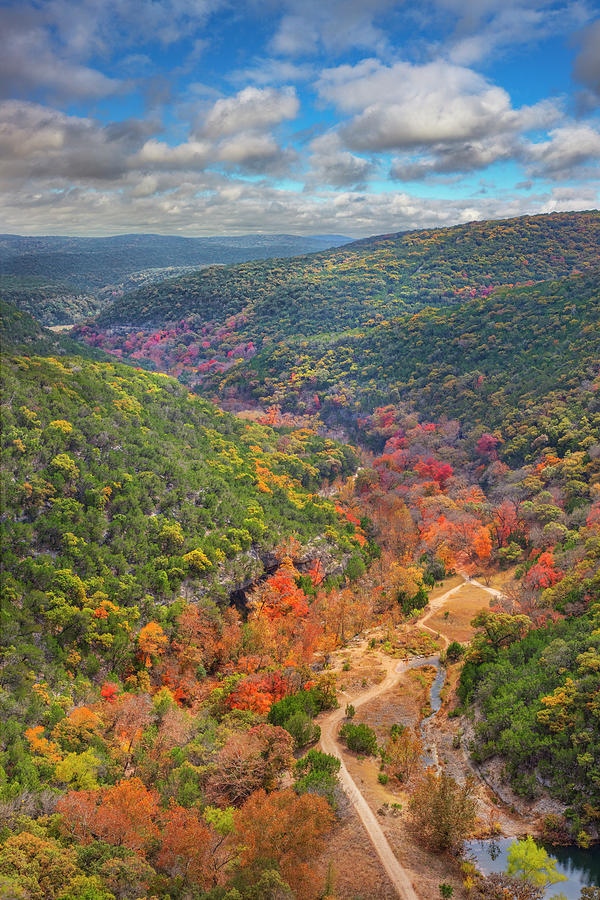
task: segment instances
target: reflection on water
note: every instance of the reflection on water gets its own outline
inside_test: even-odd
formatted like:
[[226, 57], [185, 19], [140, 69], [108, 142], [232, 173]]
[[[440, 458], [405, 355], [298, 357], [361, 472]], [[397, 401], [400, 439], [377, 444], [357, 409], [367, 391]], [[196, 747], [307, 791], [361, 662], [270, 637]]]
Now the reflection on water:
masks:
[[[600, 849], [596, 847], [589, 850], [583, 850], [574, 846], [562, 847], [553, 847], [547, 846], [548, 853], [557, 860], [557, 872], [567, 876], [567, 880], [548, 887], [544, 895], [547, 900], [560, 893], [569, 900], [579, 900], [582, 886], [600, 886]], [[499, 838], [491, 840], [467, 842], [465, 850], [468, 855], [485, 875], [506, 870], [508, 848], [514, 841], [510, 838]]]

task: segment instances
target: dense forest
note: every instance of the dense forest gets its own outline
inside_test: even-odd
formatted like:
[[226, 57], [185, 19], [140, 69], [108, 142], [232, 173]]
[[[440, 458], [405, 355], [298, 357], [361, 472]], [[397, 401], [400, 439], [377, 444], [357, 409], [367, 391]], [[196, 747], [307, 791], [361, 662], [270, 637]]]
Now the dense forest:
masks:
[[155, 235], [125, 235], [108, 238], [26, 237], [13, 235], [0, 235], [0, 297], [32, 315], [45, 326], [70, 325], [96, 314], [125, 293], [212, 265], [317, 251], [345, 243], [348, 239], [335, 235], [298, 236], [290, 235], [251, 235], [227, 238], [184, 238]]
[[[198, 274], [149, 286], [118, 299], [94, 321], [79, 326], [77, 337], [125, 359], [143, 360], [213, 397], [275, 403], [299, 413], [325, 408], [323, 415], [352, 427], [357, 408], [369, 413], [375, 406], [417, 398], [425, 415], [464, 416], [475, 405], [487, 411], [492, 394], [497, 412], [493, 426], [503, 417], [502, 402], [521, 395], [530, 366], [540, 367], [541, 394], [565, 387], [573, 361], [579, 367], [582, 353], [594, 357], [598, 255], [600, 251], [600, 217], [596, 212], [532, 217], [371, 239], [305, 258], [252, 263], [235, 267], [210, 268]], [[502, 381], [504, 366], [518, 379], [512, 397], [501, 395], [511, 389], [509, 375]], [[559, 328], [554, 346], [546, 347], [547, 329]], [[447, 387], [465, 396], [454, 408]], [[441, 397], [430, 396], [435, 384], [445, 382]], [[432, 370], [431, 388], [424, 387]], [[556, 283], [537, 286], [547, 278]]]
[[[335, 337], [325, 345], [319, 341], [276, 344], [247, 362], [237, 362], [228, 372], [207, 378], [207, 390], [213, 387], [220, 397], [240, 396], [299, 412], [321, 410], [322, 417], [350, 423], [350, 417], [390, 402], [409, 403], [423, 415], [457, 417], [467, 428], [501, 429], [504, 439], [502, 455], [517, 460], [535, 451], [539, 421], [545, 421], [546, 445], [577, 450], [580, 440], [598, 433], [599, 411], [594, 385], [599, 373], [600, 345], [600, 272], [522, 287], [498, 289], [484, 299], [470, 300], [458, 306], [426, 311], [385, 322], [359, 335]], [[585, 434], [571, 429], [583, 421]]]
[[[313, 602], [316, 583], [332, 590], [364, 573], [374, 551], [356, 520], [318, 492], [324, 481], [347, 477], [358, 464], [354, 451], [308, 430], [273, 429], [237, 419], [195, 396], [168, 377], [74, 356], [9, 355], [24, 344], [43, 352], [47, 333], [16, 311], [7, 327], [3, 374], [3, 583], [0, 798], [13, 829], [4, 832], [0, 860], [1, 889], [12, 897], [87, 898], [137, 897], [151, 889], [154, 896], [185, 896], [233, 881], [245, 896], [264, 896], [291, 881], [301, 894], [313, 883], [305, 865], [332, 822], [331, 807], [321, 796], [279, 788], [312, 715], [336, 701], [330, 679], [310, 675], [307, 666], [321, 631]], [[304, 702], [289, 729], [267, 723], [266, 714], [276, 700], [300, 690]], [[304, 828], [306, 838], [264, 859], [264, 846], [278, 846], [277, 829]], [[248, 593], [253, 614], [241, 616], [233, 600]], [[258, 844], [253, 851], [246, 841], [255, 828]], [[310, 784], [310, 765], [301, 776]], [[274, 834], [262, 834], [266, 822]]]
[[[93, 313], [94, 294], [110, 285], [117, 289], [135, 273], [147, 270], [155, 272], [154, 278], [145, 277], [141, 283], [178, 274], [176, 269], [228, 263], [313, 252], [345, 243], [349, 239], [336, 235], [297, 236], [293, 235], [248, 235], [236, 237], [189, 238], [173, 236], [133, 234], [101, 238], [88, 238], [53, 236], [29, 237], [14, 235], [0, 235], [0, 285], [4, 298], [21, 305], [45, 324], [59, 324], [63, 321], [71, 322]], [[126, 283], [125, 287], [131, 290], [136, 284]]]
[[244, 320], [234, 328], [241, 338], [281, 340], [291, 336], [334, 333], [373, 324], [382, 319], [431, 306], [442, 306], [477, 296], [485, 296], [496, 287], [566, 276], [597, 263], [600, 240], [600, 214], [594, 212], [557, 214], [469, 224], [442, 229], [403, 233], [368, 239], [305, 257], [270, 260], [207, 270], [184, 278], [171, 280], [120, 298], [98, 319], [102, 327], [160, 325], [193, 315], [200, 316], [205, 323], [225, 324], [227, 317], [241, 315]]
[[[334, 895], [322, 865], [330, 838], [344, 818], [338, 759], [318, 750], [320, 713], [342, 702], [348, 661], [333, 675], [332, 657], [369, 628], [371, 649], [394, 659], [442, 652], [441, 634], [418, 626], [435, 584], [456, 572], [486, 580], [505, 572], [503, 591], [473, 618], [470, 644], [454, 641], [442, 653], [456, 689], [443, 702], [481, 773], [500, 761], [503, 779], [520, 803], [551, 797], [554, 813], [543, 820], [544, 833], [588, 847], [600, 832], [600, 436], [599, 213], [533, 217], [377, 238], [306, 257], [208, 269], [128, 293], [68, 337], [49, 332], [23, 311], [3, 303], [3, 545], [5, 549], [0, 744], [0, 895], [28, 900], [200, 900], [311, 900]], [[445, 854], [447, 871], [457, 879], [456, 853], [476, 823], [469, 780], [461, 788], [446, 772], [422, 771], [423, 744], [416, 731], [397, 724], [386, 734], [358, 720], [349, 704], [338, 737], [359, 757], [379, 759], [378, 785], [394, 784], [410, 791], [407, 818], [426, 853]], [[463, 865], [464, 896], [538, 900], [535, 886], [479, 877]], [[214, 403], [232, 408], [255, 407], [237, 417]], [[328, 435], [351, 433], [354, 447]]]

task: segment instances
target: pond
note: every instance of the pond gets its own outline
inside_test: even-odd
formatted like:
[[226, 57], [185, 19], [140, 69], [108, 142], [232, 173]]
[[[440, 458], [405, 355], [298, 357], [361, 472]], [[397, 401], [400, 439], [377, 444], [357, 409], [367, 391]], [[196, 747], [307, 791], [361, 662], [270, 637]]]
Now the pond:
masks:
[[[596, 847], [586, 850], [573, 846], [562, 847], [546, 846], [548, 853], [557, 860], [557, 871], [566, 876], [567, 880], [548, 887], [544, 895], [548, 900], [557, 894], [562, 894], [569, 900], [579, 900], [582, 886], [600, 886], [600, 848]], [[466, 855], [473, 860], [483, 874], [502, 872], [506, 869], [508, 848], [513, 842], [513, 838], [500, 838], [493, 840], [467, 842], [465, 847]]]

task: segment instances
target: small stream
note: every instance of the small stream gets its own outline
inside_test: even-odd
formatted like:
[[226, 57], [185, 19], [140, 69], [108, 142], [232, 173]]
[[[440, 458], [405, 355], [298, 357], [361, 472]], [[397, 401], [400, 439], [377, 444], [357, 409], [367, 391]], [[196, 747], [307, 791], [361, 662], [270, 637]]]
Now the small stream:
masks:
[[436, 674], [430, 689], [430, 700], [431, 714], [421, 722], [420, 731], [425, 747], [423, 758], [425, 766], [435, 766], [437, 769], [437, 753], [433, 754], [427, 746], [427, 738], [425, 730], [425, 726], [436, 714], [440, 710], [442, 703], [441, 693], [446, 679], [446, 670], [441, 666], [440, 661], [439, 654], [426, 657], [416, 657], [406, 663], [406, 669], [412, 669], [427, 666], [434, 666], [436, 669]]
[[[586, 851], [574, 846], [546, 847], [547, 851], [557, 861], [556, 870], [567, 879], [548, 887], [544, 894], [544, 900], [551, 900], [554, 896], [562, 894], [567, 900], [579, 900], [582, 886], [600, 887], [600, 848], [594, 847]], [[442, 702], [441, 694], [446, 678], [446, 672], [440, 663], [439, 653], [428, 657], [416, 657], [404, 663], [407, 670], [433, 665], [436, 669], [436, 675], [430, 689], [430, 700], [431, 714], [421, 722], [421, 736], [426, 748], [423, 755], [425, 765], [438, 767], [437, 753], [429, 747], [425, 726], [441, 708]], [[473, 860], [482, 873], [487, 874], [506, 871], [508, 849], [513, 842], [514, 838], [498, 838], [490, 840], [473, 840], [466, 843], [465, 847], [466, 855]]]
[[[557, 871], [567, 879], [548, 887], [544, 894], [545, 900], [549, 900], [557, 894], [562, 894], [568, 900], [579, 900], [582, 886], [600, 886], [600, 849], [596, 847], [586, 850], [573, 846], [545, 847], [550, 855], [557, 860]], [[476, 840], [468, 842], [465, 846], [467, 856], [471, 857], [481, 871], [485, 874], [504, 871], [506, 867], [508, 849], [515, 839], [510, 838], [499, 838], [492, 840]], [[431, 715], [421, 722], [421, 735], [425, 745], [424, 760], [426, 766], [437, 766], [437, 753], [433, 754], [428, 744], [425, 726], [440, 709], [442, 704], [441, 694], [446, 678], [446, 672], [440, 663], [439, 654], [424, 658], [418, 657], [406, 663], [406, 669], [412, 669], [427, 666], [436, 666], [436, 675], [430, 689], [430, 697]]]

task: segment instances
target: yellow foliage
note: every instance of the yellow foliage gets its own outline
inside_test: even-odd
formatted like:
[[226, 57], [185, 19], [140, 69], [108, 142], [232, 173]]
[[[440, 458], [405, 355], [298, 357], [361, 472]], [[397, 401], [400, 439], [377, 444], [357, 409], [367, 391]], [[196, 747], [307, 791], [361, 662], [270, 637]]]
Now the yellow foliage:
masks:
[[58, 419], [50, 422], [48, 427], [55, 430], [67, 435], [71, 433], [73, 429], [73, 425], [66, 420]]

